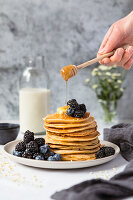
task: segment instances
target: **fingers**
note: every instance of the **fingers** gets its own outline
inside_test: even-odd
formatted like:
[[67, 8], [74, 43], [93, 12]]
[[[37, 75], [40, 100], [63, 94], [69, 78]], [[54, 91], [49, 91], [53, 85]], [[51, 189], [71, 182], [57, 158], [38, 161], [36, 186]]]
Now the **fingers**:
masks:
[[107, 65], [110, 64], [111, 61], [110, 58], [105, 58], [100, 61], [98, 62], [103, 65]]
[[100, 64], [102, 64], [106, 65], [111, 66], [115, 64], [118, 66], [122, 66], [126, 69], [128, 70], [132, 66], [133, 58], [133, 46], [129, 46], [125, 51], [123, 48], [119, 48], [115, 51], [114, 55], [109, 58], [105, 58], [100, 61]]
[[123, 48], [118, 48], [115, 52], [113, 56], [110, 57], [111, 63], [109, 64], [113, 64], [121, 62], [123, 56], [125, 51], [124, 50]]
[[128, 60], [129, 61], [125, 63], [123, 67], [127, 70], [129, 70], [133, 64], [133, 56]]
[[119, 48], [115, 51], [114, 55], [107, 59], [108, 58], [103, 59], [100, 63], [102, 64], [111, 65], [109, 66], [113, 65], [117, 63], [118, 64], [121, 60], [124, 53], [124, 49], [123, 48]]
[[129, 46], [125, 51], [125, 52], [120, 63], [118, 63], [122, 65], [120, 66], [124, 66], [127, 61], [128, 63], [128, 60], [132, 57], [133, 53], [133, 46]]

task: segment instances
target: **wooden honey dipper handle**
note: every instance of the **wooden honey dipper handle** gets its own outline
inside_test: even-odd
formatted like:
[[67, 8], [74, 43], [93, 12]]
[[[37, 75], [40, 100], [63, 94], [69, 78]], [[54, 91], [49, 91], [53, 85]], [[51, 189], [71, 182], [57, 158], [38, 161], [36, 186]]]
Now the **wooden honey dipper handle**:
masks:
[[[97, 62], [98, 62], [104, 58], [106, 58], [112, 56], [115, 52], [117, 50], [114, 50], [110, 52], [99, 56], [98, 57], [88, 61], [77, 66], [75, 66], [79, 69], [81, 69], [93, 64]], [[126, 49], [128, 46], [129, 45], [126, 45], [122, 47], [122, 48]]]

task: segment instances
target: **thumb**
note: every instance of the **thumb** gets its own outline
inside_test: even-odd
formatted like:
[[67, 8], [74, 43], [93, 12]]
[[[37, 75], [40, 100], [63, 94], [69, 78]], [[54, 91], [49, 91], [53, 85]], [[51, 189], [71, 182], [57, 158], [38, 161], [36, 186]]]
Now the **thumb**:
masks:
[[120, 43], [122, 46], [122, 38], [123, 38], [121, 34], [121, 31], [114, 25], [111, 26], [111, 27], [105, 36], [105, 37], [102, 43], [98, 52], [98, 54], [102, 54], [110, 52], [114, 49], [118, 47], [119, 47]]

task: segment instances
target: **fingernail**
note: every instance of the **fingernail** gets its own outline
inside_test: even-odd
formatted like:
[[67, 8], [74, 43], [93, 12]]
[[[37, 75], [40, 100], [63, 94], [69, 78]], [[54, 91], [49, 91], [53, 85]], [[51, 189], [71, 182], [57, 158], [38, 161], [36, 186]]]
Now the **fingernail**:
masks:
[[104, 53], [105, 52], [105, 48], [104, 48], [100, 50], [99, 49], [98, 53]]

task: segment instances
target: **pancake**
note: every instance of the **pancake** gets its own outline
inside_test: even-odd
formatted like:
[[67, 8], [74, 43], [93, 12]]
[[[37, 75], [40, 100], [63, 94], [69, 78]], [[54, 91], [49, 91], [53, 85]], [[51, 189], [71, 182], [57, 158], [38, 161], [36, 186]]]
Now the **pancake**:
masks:
[[89, 112], [86, 112], [83, 117], [79, 118], [72, 117], [67, 115], [66, 113], [69, 106], [66, 106], [58, 108], [56, 113], [48, 115], [44, 118], [44, 127], [46, 131], [45, 143], [49, 145], [51, 150], [56, 153], [58, 153], [62, 155], [62, 160], [67, 161], [73, 161], [90, 160], [94, 160], [95, 158], [95, 153], [100, 150], [101, 146], [100, 142], [98, 139], [99, 133], [97, 130], [97, 124], [92, 115], [91, 117]]
[[55, 153], [57, 153], [62, 155], [63, 154], [78, 154], [78, 153], [82, 154], [91, 153], [95, 153], [100, 150], [100, 147], [96, 147], [96, 148], [88, 150], [64, 150], [50, 149]]
[[60, 123], [64, 123], [62, 124], [66, 123], [70, 123], [74, 124], [75, 123], [79, 123], [87, 121], [89, 119], [90, 113], [88, 112], [86, 112], [82, 118], [76, 118], [69, 116], [68, 116], [65, 114], [58, 114], [60, 113], [51, 114], [47, 115], [43, 120], [46, 122], [44, 123], [58, 123], [56, 124]]
[[49, 144], [50, 148], [58, 149], [58, 150], [62, 149], [63, 150], [79, 150], [92, 149], [100, 146], [100, 143], [99, 143], [95, 145], [82, 146], [78, 146], [64, 145], [57, 145]]
[[69, 128], [62, 129], [58, 128], [53, 128], [44, 126], [46, 130], [51, 132], [58, 133], [70, 133], [80, 131], [89, 129], [97, 127], [97, 123], [94, 121], [93, 123], [83, 127]]
[[48, 136], [54, 140], [61, 141], [69, 141], [67, 142], [74, 141], [87, 141], [92, 140], [96, 138], [100, 135], [98, 131], [95, 132], [87, 136], [78, 136], [74, 137], [64, 136], [59, 136], [52, 134], [49, 132], [47, 132], [47, 136]]
[[93, 154], [70, 154], [66, 155], [68, 154], [62, 155], [62, 161], [81, 161], [90, 160], [94, 160], [95, 158], [95, 154], [91, 153]]
[[62, 141], [58, 140], [54, 140], [47, 135], [46, 134], [45, 141], [46, 143], [50, 145], [51, 144], [65, 145], [69, 146], [67, 145], [72, 146], [82, 146], [91, 145], [95, 145], [99, 142], [98, 138], [91, 140], [87, 141], [83, 141], [77, 142], [79, 141], [74, 142]]
[[66, 124], [67, 123], [63, 124], [55, 124], [45, 123], [45, 127], [50, 127], [53, 128], [51, 127], [56, 128], [64, 128], [62, 129], [67, 128], [71, 128], [82, 127], [87, 126], [93, 123], [94, 121], [94, 117], [90, 117], [86, 122], [81, 123], [69, 124], [70, 123]]
[[[97, 128], [93, 128], [91, 129], [85, 130], [77, 132], [69, 133], [57, 133], [56, 132], [55, 135], [60, 136], [60, 135], [63, 136], [85, 136], [89, 135], [93, 133], [97, 130]], [[54, 134], [51, 132], [49, 133]], [[46, 131], [48, 132], [50, 131]]]

